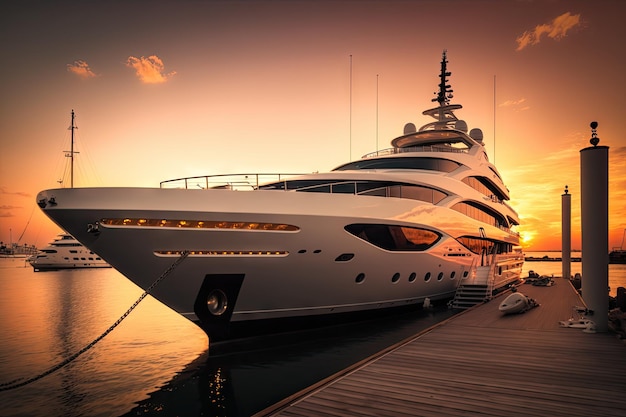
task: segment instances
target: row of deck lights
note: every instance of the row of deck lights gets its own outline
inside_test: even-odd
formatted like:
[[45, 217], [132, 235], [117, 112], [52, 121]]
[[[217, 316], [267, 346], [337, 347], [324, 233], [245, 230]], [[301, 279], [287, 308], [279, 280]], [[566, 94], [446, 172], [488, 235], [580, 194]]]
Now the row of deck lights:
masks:
[[216, 221], [180, 220], [156, 219], [139, 219], [125, 218], [123, 219], [104, 219], [99, 223], [105, 226], [133, 226], [183, 228], [212, 229], [226, 229], [249, 230], [284, 231], [296, 231], [300, 229], [296, 226], [287, 224], [240, 222]]
[[[207, 251], [197, 250], [195, 251], [190, 251], [188, 255], [193, 256], [258, 256], [286, 256], [290, 253], [286, 251]], [[155, 255], [166, 256], [180, 256], [182, 253], [182, 251], [155, 251]]]

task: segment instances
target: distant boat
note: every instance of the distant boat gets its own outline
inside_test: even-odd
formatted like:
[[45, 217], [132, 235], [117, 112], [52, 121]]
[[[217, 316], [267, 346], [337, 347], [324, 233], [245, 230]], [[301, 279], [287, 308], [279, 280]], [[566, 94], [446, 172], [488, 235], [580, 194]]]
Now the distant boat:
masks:
[[[0, 258], [25, 258], [34, 254], [37, 252], [37, 248], [33, 245], [29, 245], [25, 244], [21, 245], [17, 243], [13, 242], [11, 229], [9, 229], [10, 241], [7, 246], [4, 242], [0, 242]], [[21, 235], [18, 241], [19, 242], [21, 239]]]
[[612, 264], [626, 264], [626, 251], [624, 248], [624, 237], [626, 237], [626, 230], [625, 228], [622, 243], [619, 249], [617, 248], [613, 248], [613, 249], [609, 254], [609, 263]]
[[24, 245], [20, 245], [13, 243], [7, 246], [0, 242], [0, 258], [26, 258], [36, 253], [38, 249], [34, 246]]
[[626, 264], [626, 250], [614, 250], [609, 253], [609, 263], [612, 264]]
[[95, 253], [86, 248], [69, 234], [64, 233], [60, 235], [46, 247], [34, 255], [30, 256], [27, 260], [33, 267], [35, 271], [40, 271], [66, 269], [112, 267]]

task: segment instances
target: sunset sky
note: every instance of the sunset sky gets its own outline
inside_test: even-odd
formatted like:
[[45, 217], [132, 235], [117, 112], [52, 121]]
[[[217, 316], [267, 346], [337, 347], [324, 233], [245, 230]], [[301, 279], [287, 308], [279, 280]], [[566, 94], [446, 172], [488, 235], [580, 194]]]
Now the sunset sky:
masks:
[[572, 249], [580, 249], [580, 150], [590, 146], [590, 121], [597, 121], [600, 145], [609, 146], [609, 248], [620, 246], [626, 223], [626, 132], [619, 124], [626, 120], [625, 2], [621, 0], [587, 0], [261, 1], [7, 1], [3, 6], [0, 18], [0, 98], [0, 240], [45, 246], [60, 230], [36, 207], [35, 198], [39, 190], [69, 185], [65, 152], [70, 150], [70, 111], [76, 112], [75, 151], [75, 186], [158, 186], [162, 180], [206, 174], [325, 171], [377, 149], [386, 149], [408, 121], [419, 126], [431, 121], [420, 113], [433, 105], [442, 51], [447, 48], [454, 102], [464, 106], [456, 115], [484, 132], [486, 149], [503, 177], [523, 224], [519, 228], [526, 250], [558, 250], [561, 246], [561, 196], [567, 184], [572, 196]]

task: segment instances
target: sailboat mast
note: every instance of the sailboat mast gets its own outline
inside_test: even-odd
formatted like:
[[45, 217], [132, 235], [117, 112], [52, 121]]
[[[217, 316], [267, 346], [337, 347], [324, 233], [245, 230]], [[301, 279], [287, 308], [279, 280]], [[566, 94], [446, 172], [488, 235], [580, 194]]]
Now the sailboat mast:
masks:
[[72, 108], [71, 115], [71, 126], [67, 129], [71, 131], [71, 146], [70, 151], [65, 151], [66, 155], [65, 156], [70, 158], [70, 187], [73, 188], [74, 186], [74, 155], [79, 152], [74, 151], [74, 130], [78, 128], [75, 125], [75, 114]]
[[70, 162], [70, 187], [73, 188], [74, 186], [74, 128], [75, 130], [74, 120], [75, 114], [73, 109], [72, 108], [71, 117], [71, 124], [70, 128], [71, 132], [71, 139]]

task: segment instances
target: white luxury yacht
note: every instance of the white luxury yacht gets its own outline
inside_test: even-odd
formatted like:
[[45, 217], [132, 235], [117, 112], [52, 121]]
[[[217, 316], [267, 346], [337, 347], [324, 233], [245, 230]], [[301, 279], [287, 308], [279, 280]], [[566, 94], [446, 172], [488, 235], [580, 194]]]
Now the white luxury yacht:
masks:
[[27, 259], [36, 271], [85, 268], [95, 268], [110, 267], [110, 265], [100, 257], [93, 252], [86, 248], [69, 234], [63, 233], [57, 236], [49, 245]]
[[333, 323], [340, 319], [452, 299], [461, 286], [483, 287], [483, 300], [499, 289], [519, 279], [523, 263], [518, 234], [512, 228], [520, 223], [516, 212], [506, 203], [510, 194], [495, 166], [489, 162], [479, 129], [468, 130], [466, 123], [453, 114], [463, 106], [449, 103], [452, 96], [447, 79], [447, 58], [444, 50], [435, 108], [422, 112], [435, 120], [418, 129], [410, 123], [404, 127], [404, 134], [392, 140], [392, 148], [371, 154], [326, 173], [287, 175], [251, 174], [206, 176], [164, 181], [159, 188], [82, 188], [45, 190], [38, 194], [37, 203], [50, 218], [143, 289], [179, 313], [202, 326], [212, 342], [281, 330], [299, 329], [308, 324]]

